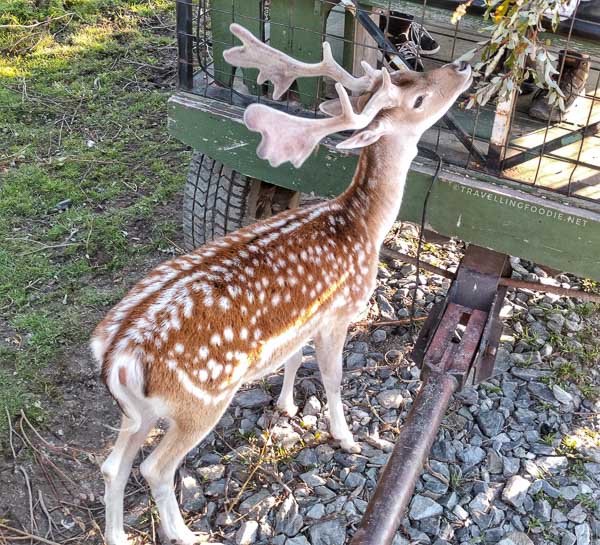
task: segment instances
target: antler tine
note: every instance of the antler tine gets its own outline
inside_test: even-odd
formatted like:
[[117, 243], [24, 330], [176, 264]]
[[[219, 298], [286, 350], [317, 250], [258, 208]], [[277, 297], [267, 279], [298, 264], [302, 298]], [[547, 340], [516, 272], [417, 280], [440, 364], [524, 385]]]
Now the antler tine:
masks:
[[389, 73], [383, 68], [381, 85], [369, 100], [361, 113], [354, 112], [346, 90], [341, 83], [336, 83], [336, 89], [340, 100], [341, 112], [338, 116], [322, 119], [296, 117], [261, 104], [252, 104], [245, 110], [244, 121], [249, 130], [260, 133], [262, 138], [256, 153], [260, 158], [268, 160], [272, 166], [276, 167], [289, 160], [297, 169], [307, 159], [320, 141], [328, 135], [347, 130], [356, 130], [364, 128], [376, 117], [380, 110], [393, 106], [394, 102], [393, 88]]
[[259, 70], [257, 81], [260, 85], [269, 79], [273, 84], [273, 98], [278, 99], [285, 93], [296, 79], [300, 77], [327, 76], [340, 83], [346, 88], [352, 91], [360, 92], [371, 91], [378, 79], [379, 71], [371, 68], [365, 70], [365, 75], [357, 78], [353, 76], [337, 63], [333, 57], [329, 43], [323, 42], [323, 60], [318, 63], [307, 63], [294, 59], [282, 52], [275, 49], [261, 41], [245, 28], [233, 22], [230, 26], [230, 31], [241, 40], [243, 45], [228, 49], [223, 52], [223, 56], [229, 64], [244, 68], [254, 68]]

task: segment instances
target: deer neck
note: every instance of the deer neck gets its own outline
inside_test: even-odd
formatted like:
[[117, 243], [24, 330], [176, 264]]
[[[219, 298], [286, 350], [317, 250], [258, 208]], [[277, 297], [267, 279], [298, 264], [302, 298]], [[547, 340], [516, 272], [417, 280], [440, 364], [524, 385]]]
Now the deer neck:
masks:
[[362, 150], [352, 183], [349, 187], [339, 198], [343, 207], [354, 212], [354, 218], [366, 231], [371, 243], [378, 249], [386, 235], [397, 218], [402, 201], [407, 174], [411, 163], [417, 153], [417, 139], [408, 137], [403, 139], [390, 136], [383, 138]]

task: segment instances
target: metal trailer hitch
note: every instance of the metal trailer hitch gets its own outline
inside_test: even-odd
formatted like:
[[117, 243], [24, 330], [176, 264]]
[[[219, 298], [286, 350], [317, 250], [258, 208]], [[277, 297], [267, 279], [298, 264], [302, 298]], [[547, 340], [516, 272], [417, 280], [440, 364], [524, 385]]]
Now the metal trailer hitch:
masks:
[[499, 284], [500, 278], [509, 273], [508, 256], [476, 246], [469, 246], [461, 262], [446, 299], [432, 310], [422, 329], [413, 351], [413, 357], [422, 370], [423, 385], [417, 395], [391, 455], [382, 473], [359, 528], [349, 545], [390, 545], [402, 520], [413, 493], [416, 482], [427, 458], [441, 422], [454, 393], [467, 384], [475, 384], [492, 377], [495, 358], [502, 327], [499, 315], [507, 288]]

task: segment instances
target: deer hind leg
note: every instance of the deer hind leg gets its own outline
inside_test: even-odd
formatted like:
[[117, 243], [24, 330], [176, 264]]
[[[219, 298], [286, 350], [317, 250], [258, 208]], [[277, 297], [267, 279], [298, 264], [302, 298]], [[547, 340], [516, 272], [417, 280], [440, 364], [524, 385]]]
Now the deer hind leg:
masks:
[[284, 376], [283, 385], [276, 405], [281, 410], [285, 412], [290, 416], [294, 416], [297, 412], [298, 408], [294, 401], [294, 385], [296, 374], [302, 363], [302, 350], [300, 349], [286, 361], [284, 365]]
[[175, 472], [187, 453], [193, 448], [211, 431], [222, 415], [232, 398], [233, 394], [224, 402], [216, 406], [200, 406], [196, 404], [190, 407], [183, 407], [176, 417], [172, 417], [169, 429], [157, 447], [141, 465], [140, 470], [149, 485], [160, 515], [161, 529], [165, 543], [181, 545], [191, 545], [198, 542], [198, 537], [186, 526], [178, 506], [174, 489], [174, 482]]
[[149, 415], [143, 418], [137, 431], [133, 431], [134, 421], [124, 415], [122, 419], [122, 426], [112, 452], [102, 465], [101, 469], [105, 482], [105, 511], [106, 529], [105, 534], [108, 545], [124, 545], [128, 543], [123, 524], [123, 508], [124, 490], [130, 474], [132, 465], [137, 453], [157, 419]]
[[341, 389], [343, 360], [342, 355], [347, 329], [347, 323], [342, 327], [336, 327], [332, 330], [325, 332], [320, 332], [315, 338], [315, 346], [317, 359], [327, 397], [331, 435], [340, 442], [341, 446], [344, 450], [355, 453], [360, 452], [360, 448], [354, 439], [345, 419], [341, 397]]

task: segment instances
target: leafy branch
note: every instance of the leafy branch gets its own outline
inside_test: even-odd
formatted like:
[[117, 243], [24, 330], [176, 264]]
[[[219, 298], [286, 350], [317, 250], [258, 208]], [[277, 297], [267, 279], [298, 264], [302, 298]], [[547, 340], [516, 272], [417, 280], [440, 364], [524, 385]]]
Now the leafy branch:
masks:
[[[483, 16], [484, 20], [492, 22], [490, 26], [485, 27], [483, 31], [491, 34], [488, 39], [478, 43], [477, 47], [464, 54], [459, 60], [471, 60], [479, 51], [480, 59], [474, 66], [474, 75], [476, 82], [475, 92], [471, 96], [466, 107], [470, 108], [477, 104], [484, 105], [496, 95], [500, 101], [507, 100], [514, 89], [519, 89], [523, 82], [531, 78], [539, 88], [547, 90], [549, 104], [557, 106], [563, 112], [565, 108], [564, 95], [556, 82], [558, 71], [554, 65], [556, 58], [548, 49], [549, 41], [542, 38], [541, 34], [546, 30], [544, 25], [549, 25], [555, 32], [560, 20], [560, 7], [570, 0], [504, 0], [498, 3], [487, 0], [487, 8]], [[456, 24], [465, 13], [473, 0], [469, 0], [457, 7], [452, 17], [452, 22]]]

